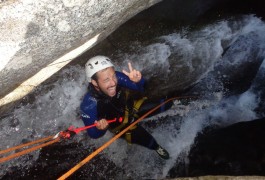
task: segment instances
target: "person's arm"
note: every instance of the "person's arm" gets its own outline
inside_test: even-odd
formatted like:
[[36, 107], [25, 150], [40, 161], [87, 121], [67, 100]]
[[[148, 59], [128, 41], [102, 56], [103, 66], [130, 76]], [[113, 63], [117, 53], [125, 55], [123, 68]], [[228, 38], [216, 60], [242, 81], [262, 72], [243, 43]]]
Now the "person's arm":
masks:
[[[95, 99], [88, 94], [84, 97], [82, 104], [81, 102], [80, 110], [81, 108], [81, 117], [86, 127], [87, 126], [92, 125], [92, 124], [97, 123], [97, 118], [98, 120], [97, 113], [97, 103]], [[88, 135], [92, 138], [97, 138], [101, 137], [106, 133], [106, 129], [104, 130], [100, 130], [98, 126], [97, 127], [93, 127], [88, 129], [87, 130]]]

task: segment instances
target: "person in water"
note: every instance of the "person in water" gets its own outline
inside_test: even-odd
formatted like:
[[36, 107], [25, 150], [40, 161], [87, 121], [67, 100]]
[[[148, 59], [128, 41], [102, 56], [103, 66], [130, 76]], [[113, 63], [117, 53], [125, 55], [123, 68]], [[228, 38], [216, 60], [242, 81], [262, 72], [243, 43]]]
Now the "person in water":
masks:
[[[81, 111], [81, 116], [84, 123], [87, 126], [91, 125], [95, 123], [96, 126], [87, 130], [88, 134], [91, 138], [99, 138], [103, 136], [108, 129], [115, 135], [127, 127], [136, 119], [155, 106], [162, 102], [152, 103], [145, 97], [138, 99], [134, 99], [133, 92], [143, 92], [144, 90], [145, 81], [140, 72], [132, 67], [131, 63], [128, 63], [129, 72], [124, 70], [121, 72], [115, 71], [114, 66], [110, 59], [104, 56], [95, 56], [87, 61], [85, 65], [86, 76], [89, 83], [88, 87], [88, 91], [84, 97], [80, 107]], [[156, 151], [161, 158], [169, 159], [169, 153], [159, 145], [152, 135], [145, 130], [142, 126], [138, 124], [134, 126], [122, 136], [129, 144], [137, 144]], [[119, 119], [122, 118], [122, 122], [116, 121], [113, 123], [108, 123], [108, 120], [115, 118]], [[159, 109], [168, 109], [169, 107]], [[158, 111], [153, 114], [159, 113]]]

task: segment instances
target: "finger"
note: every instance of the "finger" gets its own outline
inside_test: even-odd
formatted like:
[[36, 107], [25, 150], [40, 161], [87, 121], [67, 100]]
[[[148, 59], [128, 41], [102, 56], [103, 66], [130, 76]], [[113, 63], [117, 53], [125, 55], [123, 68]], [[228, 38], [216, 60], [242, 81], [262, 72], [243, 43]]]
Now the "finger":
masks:
[[105, 119], [103, 122], [103, 127], [105, 127], [109, 124], [108, 123]]
[[141, 73], [138, 71], [137, 70], [136, 75], [139, 79], [141, 77]]
[[105, 129], [107, 128], [109, 123], [108, 122], [105, 118], [104, 120], [101, 121], [103, 121], [102, 128]]
[[131, 73], [133, 70], [132, 66], [130, 62], [128, 62], [128, 66]]
[[103, 130], [104, 126], [103, 127], [103, 123], [100, 119], [100, 122], [99, 120], [96, 126], [98, 129]]
[[98, 129], [100, 129], [100, 125], [101, 125], [99, 121], [95, 121], [94, 123]]
[[134, 75], [135, 77], [139, 77], [140, 72], [136, 70], [134, 70]]
[[124, 70], [121, 71], [126, 75], [129, 76], [130, 73]]
[[133, 76], [136, 77], [137, 77], [137, 70], [134, 69], [133, 72]]

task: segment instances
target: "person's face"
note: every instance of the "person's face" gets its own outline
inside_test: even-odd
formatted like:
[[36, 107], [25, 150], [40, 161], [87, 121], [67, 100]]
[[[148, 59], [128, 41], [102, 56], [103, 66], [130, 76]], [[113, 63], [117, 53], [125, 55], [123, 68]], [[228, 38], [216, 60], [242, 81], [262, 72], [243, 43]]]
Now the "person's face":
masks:
[[99, 91], [99, 90], [103, 92], [105, 94], [111, 97], [115, 96], [116, 95], [117, 79], [115, 72], [113, 67], [109, 67], [109, 68], [104, 69], [98, 72], [97, 73], [97, 81], [93, 80], [91, 81], [95, 88]]

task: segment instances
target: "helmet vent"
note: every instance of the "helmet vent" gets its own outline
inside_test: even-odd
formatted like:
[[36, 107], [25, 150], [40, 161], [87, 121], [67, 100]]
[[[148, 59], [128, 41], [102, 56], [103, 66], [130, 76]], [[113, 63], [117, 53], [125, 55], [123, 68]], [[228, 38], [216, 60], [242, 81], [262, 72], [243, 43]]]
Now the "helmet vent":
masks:
[[89, 69], [93, 69], [93, 65], [89, 63], [88, 66], [91, 68]]

